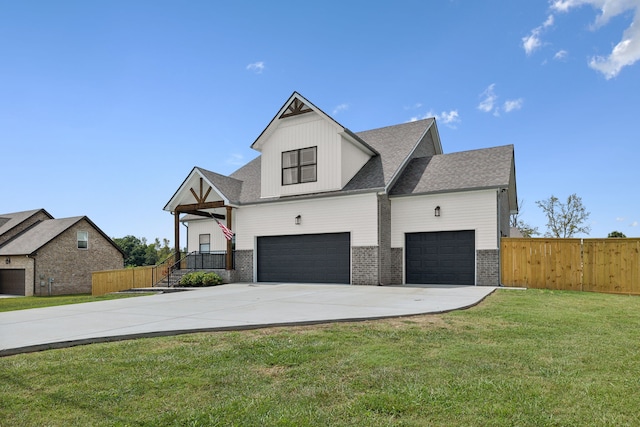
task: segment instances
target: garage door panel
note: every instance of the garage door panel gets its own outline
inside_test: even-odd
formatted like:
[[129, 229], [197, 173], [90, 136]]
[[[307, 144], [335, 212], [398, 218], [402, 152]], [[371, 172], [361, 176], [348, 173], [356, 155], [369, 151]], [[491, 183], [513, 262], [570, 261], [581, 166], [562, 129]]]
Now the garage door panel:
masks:
[[418, 233], [408, 233], [405, 237], [406, 259], [406, 283], [421, 284], [464, 284], [473, 285], [475, 281], [475, 232], [471, 230], [463, 231], [430, 232]]
[[258, 261], [257, 270], [258, 281], [271, 282], [335, 283], [350, 283], [350, 233], [333, 233], [329, 234], [279, 236], [266, 236], [257, 238], [257, 257]]

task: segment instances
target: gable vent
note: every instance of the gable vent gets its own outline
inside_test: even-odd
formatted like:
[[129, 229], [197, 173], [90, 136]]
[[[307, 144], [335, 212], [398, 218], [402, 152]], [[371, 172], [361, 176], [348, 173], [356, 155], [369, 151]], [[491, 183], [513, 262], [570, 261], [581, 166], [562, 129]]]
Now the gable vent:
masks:
[[305, 105], [304, 103], [297, 98], [295, 98], [291, 104], [287, 108], [279, 118], [281, 119], [302, 114], [314, 111]]

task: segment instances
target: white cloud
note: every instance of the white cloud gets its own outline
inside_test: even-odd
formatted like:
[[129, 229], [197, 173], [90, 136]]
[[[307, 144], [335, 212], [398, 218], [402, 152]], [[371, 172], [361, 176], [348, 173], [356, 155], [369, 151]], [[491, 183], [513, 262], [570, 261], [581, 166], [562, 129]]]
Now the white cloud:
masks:
[[422, 116], [414, 116], [410, 118], [409, 122], [415, 122], [415, 121], [433, 117], [438, 121], [448, 126], [449, 128], [456, 129], [458, 123], [461, 123], [461, 119], [458, 110], [443, 111], [439, 114], [434, 112], [431, 110]]
[[508, 113], [512, 111], [519, 110], [521, 109], [524, 102], [525, 101], [521, 98], [518, 99], [505, 101], [504, 106], [504, 108], [503, 106], [505, 112]]
[[494, 91], [495, 84], [491, 84], [479, 95], [484, 98], [480, 103], [477, 108], [484, 112], [491, 112], [494, 108], [495, 101], [497, 100], [497, 96]]
[[562, 60], [566, 58], [568, 54], [569, 53], [565, 50], [561, 50], [555, 53], [557, 54], [554, 55], [554, 59], [558, 60]]
[[522, 38], [522, 44], [526, 54], [529, 55], [542, 46], [541, 35], [544, 31], [546, 29], [553, 25], [554, 21], [554, 15], [549, 15], [545, 21], [539, 26], [533, 29], [529, 35]]
[[640, 60], [640, 0], [551, 0], [551, 9], [560, 12], [568, 12], [572, 9], [584, 5], [589, 5], [600, 10], [600, 15], [597, 16], [592, 28], [596, 30], [605, 25], [614, 17], [629, 11], [634, 11], [633, 23], [622, 33], [622, 38], [614, 47], [608, 56], [594, 56], [589, 62], [589, 67], [603, 74], [607, 80], [617, 76], [624, 67], [629, 66]]
[[461, 122], [459, 114], [457, 110], [451, 110], [448, 112], [444, 111], [439, 114], [431, 112], [427, 113], [427, 117], [435, 117], [436, 120], [444, 124], [453, 129], [456, 129], [456, 125]]
[[524, 98], [510, 99], [505, 101], [501, 107], [497, 104], [498, 96], [495, 92], [495, 83], [488, 86], [480, 95], [482, 99], [477, 108], [486, 113], [491, 113], [498, 118], [502, 112], [509, 113], [513, 111], [521, 109], [524, 103]]
[[332, 114], [335, 115], [339, 113], [348, 109], [349, 108], [348, 104], [347, 104], [344, 103], [339, 105], [334, 108]]
[[637, 227], [639, 225], [638, 221], [634, 221], [629, 225], [632, 227]]
[[526, 54], [529, 55], [539, 48], [541, 46], [541, 42], [539, 36], [539, 32], [535, 31], [531, 31], [533, 32], [529, 35], [522, 38], [522, 43]]
[[246, 70], [253, 71], [257, 74], [261, 74], [265, 68], [265, 65], [263, 61], [257, 61], [259, 62], [252, 63], [246, 66]]
[[618, 222], [622, 222], [626, 219], [623, 217], [616, 217], [615, 221], [616, 220]]

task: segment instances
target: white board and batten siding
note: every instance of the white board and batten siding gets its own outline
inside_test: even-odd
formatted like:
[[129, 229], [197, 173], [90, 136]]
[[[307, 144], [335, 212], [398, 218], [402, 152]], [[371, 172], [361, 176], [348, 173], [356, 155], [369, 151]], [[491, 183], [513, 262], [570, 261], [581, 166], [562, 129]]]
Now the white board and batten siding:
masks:
[[[391, 202], [392, 210], [392, 237], [391, 246], [397, 248], [405, 248], [405, 233], [448, 231], [475, 230], [475, 239], [476, 249], [498, 249], [497, 198], [496, 190], [481, 190], [475, 191], [392, 198]], [[440, 206], [440, 217], [435, 217], [435, 210], [436, 206]]]
[[[234, 223], [239, 224], [236, 230], [236, 250], [253, 250], [257, 237], [264, 236], [315, 234], [349, 232], [351, 237], [351, 246], [377, 246], [377, 197], [375, 193], [357, 195], [320, 198], [290, 202], [283, 202], [245, 206], [235, 211]], [[295, 219], [299, 214], [302, 222], [296, 226]]]
[[355, 175], [370, 159], [370, 155], [366, 153], [353, 144], [341, 138], [341, 157], [339, 160], [342, 165], [342, 175], [341, 188], [345, 186]]
[[[315, 113], [307, 113], [299, 116], [288, 118], [279, 125], [262, 148], [262, 156], [261, 197], [266, 198], [290, 195], [316, 193], [339, 190], [368, 161], [369, 156], [342, 137], [340, 133], [342, 129], [337, 125], [324, 119]], [[292, 185], [282, 185], [282, 153], [287, 151], [305, 148], [317, 146], [317, 181]]]

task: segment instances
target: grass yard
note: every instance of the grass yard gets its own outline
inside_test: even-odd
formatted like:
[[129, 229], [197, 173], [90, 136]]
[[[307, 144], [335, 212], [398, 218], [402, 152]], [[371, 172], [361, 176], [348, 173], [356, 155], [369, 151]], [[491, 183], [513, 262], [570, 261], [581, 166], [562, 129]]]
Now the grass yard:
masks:
[[101, 296], [93, 296], [89, 294], [69, 295], [45, 297], [38, 296], [7, 298], [0, 298], [0, 312], [12, 311], [17, 310], [55, 306], [82, 303], [108, 300], [112, 299], [127, 298], [135, 296], [149, 295], [149, 293], [122, 293], [120, 294], [109, 294]]
[[465, 311], [388, 320], [222, 333], [207, 333], [99, 344], [0, 358], [0, 425], [15, 426], [380, 426], [640, 426], [640, 297], [571, 292], [499, 290], [478, 306]]

